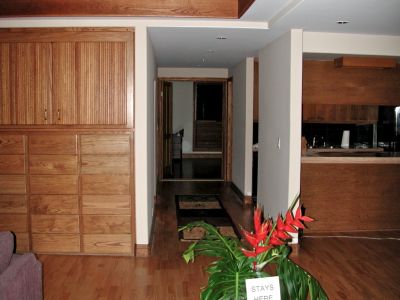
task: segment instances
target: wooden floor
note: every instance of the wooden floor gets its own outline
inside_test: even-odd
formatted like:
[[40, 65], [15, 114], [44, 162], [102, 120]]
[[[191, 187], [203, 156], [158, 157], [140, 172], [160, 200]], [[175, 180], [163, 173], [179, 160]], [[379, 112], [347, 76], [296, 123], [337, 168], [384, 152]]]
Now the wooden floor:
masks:
[[[157, 299], [199, 299], [199, 289], [206, 283], [207, 275], [204, 270], [210, 260], [202, 258], [192, 264], [186, 265], [180, 255], [188, 244], [179, 242], [177, 237], [174, 194], [211, 193], [221, 193], [222, 202], [235, 221], [248, 227], [251, 216], [251, 208], [242, 210], [242, 205], [230, 189], [219, 182], [166, 182], [162, 184], [160, 196], [156, 205], [156, 216], [153, 248], [151, 258], [91, 256], [66, 256], [44, 255], [39, 256], [44, 268], [44, 291], [45, 299]], [[400, 299], [400, 241], [387, 239], [383, 240], [344, 238], [306, 237], [302, 239], [300, 252], [293, 259], [318, 278], [331, 299]]]

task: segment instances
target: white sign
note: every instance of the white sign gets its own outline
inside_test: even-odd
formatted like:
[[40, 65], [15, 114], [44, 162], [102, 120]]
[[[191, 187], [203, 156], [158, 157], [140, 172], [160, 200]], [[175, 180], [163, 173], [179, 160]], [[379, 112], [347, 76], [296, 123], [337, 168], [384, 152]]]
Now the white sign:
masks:
[[279, 277], [274, 275], [274, 277], [270, 277], [250, 279], [246, 279], [246, 284], [247, 300], [281, 300], [280, 291]]

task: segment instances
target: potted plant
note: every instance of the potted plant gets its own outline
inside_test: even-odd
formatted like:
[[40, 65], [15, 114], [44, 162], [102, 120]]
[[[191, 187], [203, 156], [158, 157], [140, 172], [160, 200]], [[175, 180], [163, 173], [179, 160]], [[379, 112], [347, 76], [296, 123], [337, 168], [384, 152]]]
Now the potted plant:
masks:
[[217, 258], [207, 269], [209, 276], [207, 286], [202, 289], [200, 296], [202, 300], [232, 299], [237, 300], [246, 298], [246, 292], [245, 283], [246, 279], [274, 276], [279, 276], [281, 295], [281, 299], [301, 300], [305, 299], [318, 300], [329, 299], [316, 279], [296, 264], [288, 257], [291, 249], [288, 243], [292, 238], [291, 233], [297, 233], [301, 229], [305, 228], [304, 223], [314, 221], [309, 217], [303, 215], [300, 205], [293, 215], [293, 209], [298, 200], [298, 196], [283, 217], [280, 213], [274, 222], [270, 217], [262, 221], [262, 210], [258, 206], [254, 212], [254, 233], [241, 229], [246, 242], [242, 243], [239, 239], [221, 235], [217, 228], [202, 221], [193, 222], [179, 229], [184, 230], [199, 227], [203, 228], [205, 232], [204, 237], [200, 240], [191, 244], [183, 254], [185, 262], [193, 262], [196, 256], [203, 255]]

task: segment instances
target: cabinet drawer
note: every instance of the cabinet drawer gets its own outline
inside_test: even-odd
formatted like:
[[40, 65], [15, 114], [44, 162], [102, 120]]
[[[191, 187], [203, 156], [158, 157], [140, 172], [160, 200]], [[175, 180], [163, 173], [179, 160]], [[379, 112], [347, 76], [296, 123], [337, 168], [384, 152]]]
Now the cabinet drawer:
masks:
[[0, 195], [0, 214], [9, 214], [9, 213], [13, 214], [23, 213], [27, 213], [27, 207], [26, 196], [22, 195]]
[[129, 254], [132, 252], [132, 248], [131, 235], [127, 234], [122, 235], [100, 234], [94, 234], [96, 235], [88, 234], [84, 234], [83, 237], [83, 251], [86, 253], [98, 253], [121, 254]]
[[49, 253], [72, 253], [80, 251], [80, 239], [79, 235], [69, 234], [32, 234], [32, 248], [34, 252]]
[[31, 155], [29, 158], [29, 169], [31, 174], [77, 174], [77, 155]]
[[0, 174], [24, 174], [25, 172], [25, 156], [23, 155], [0, 155]]
[[32, 214], [79, 214], [78, 196], [74, 195], [32, 195], [30, 198], [30, 210]]
[[130, 176], [118, 175], [82, 175], [81, 178], [82, 190], [82, 194], [90, 194], [94, 195], [99, 194], [130, 195]]
[[30, 249], [29, 234], [27, 233], [15, 233], [16, 239], [16, 252], [20, 253], [24, 252], [28, 252]]
[[25, 148], [24, 143], [25, 139], [23, 135], [2, 135], [4, 134], [0, 135], [0, 154], [24, 154], [25, 152]]
[[81, 160], [81, 174], [130, 174], [130, 163], [129, 156], [125, 155], [122, 156], [118, 155], [111, 156], [109, 155], [82, 155]]
[[84, 154], [130, 154], [130, 135], [81, 135], [81, 153]]
[[29, 154], [38, 154], [42, 155], [47, 154], [77, 154], [77, 139], [76, 135], [33, 135], [29, 137]]
[[25, 194], [26, 192], [26, 184], [25, 175], [0, 175], [0, 194]]
[[31, 215], [31, 231], [34, 233], [79, 233], [79, 216], [49, 215]]
[[118, 234], [131, 233], [131, 216], [121, 216], [123, 215], [115, 216], [106, 216], [85, 215], [83, 218], [83, 233], [104, 233], [108, 234], [109, 233]]
[[31, 194], [57, 194], [61, 195], [64, 194], [68, 195], [73, 194], [77, 194], [78, 190], [78, 179], [76, 175], [31, 175], [30, 178], [30, 184]]
[[127, 215], [131, 214], [131, 205], [130, 207], [131, 199], [131, 195], [82, 195], [82, 214], [123, 214]]
[[11, 231], [19, 233], [23, 233], [27, 232], [27, 215], [25, 214], [7, 214], [5, 215], [0, 215], [0, 231]]

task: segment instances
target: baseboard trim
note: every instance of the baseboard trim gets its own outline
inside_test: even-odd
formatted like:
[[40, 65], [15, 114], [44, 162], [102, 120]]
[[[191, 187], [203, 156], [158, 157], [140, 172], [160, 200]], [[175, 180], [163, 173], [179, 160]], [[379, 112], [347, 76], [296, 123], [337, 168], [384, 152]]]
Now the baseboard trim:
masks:
[[232, 189], [237, 195], [241, 201], [242, 201], [243, 205], [253, 205], [253, 200], [252, 196], [245, 196], [241, 191], [233, 182], [229, 182], [230, 186]]
[[149, 244], [136, 244], [135, 247], [135, 256], [138, 257], [147, 257], [151, 256], [153, 241], [154, 235], [156, 208], [156, 206], [158, 202], [158, 197], [154, 195], [154, 210], [152, 220], [152, 224], [150, 230]]

